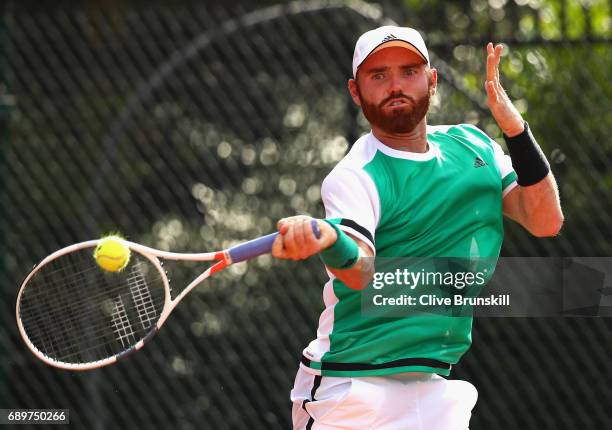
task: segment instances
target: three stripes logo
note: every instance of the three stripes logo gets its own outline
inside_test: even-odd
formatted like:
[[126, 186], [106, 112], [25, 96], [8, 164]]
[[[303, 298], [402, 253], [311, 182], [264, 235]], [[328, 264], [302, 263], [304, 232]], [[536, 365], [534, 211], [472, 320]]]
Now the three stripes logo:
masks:
[[390, 34], [383, 38], [381, 42], [382, 43], [383, 43], [387, 42], [391, 40], [397, 39], [396, 35]]
[[477, 156], [474, 161], [474, 167], [477, 168], [482, 167], [487, 165], [487, 163], [478, 156]]

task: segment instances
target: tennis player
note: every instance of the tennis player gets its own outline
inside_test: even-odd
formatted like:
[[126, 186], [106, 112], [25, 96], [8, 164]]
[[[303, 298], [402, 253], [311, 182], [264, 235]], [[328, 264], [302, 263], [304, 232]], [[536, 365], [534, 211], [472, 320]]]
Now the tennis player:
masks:
[[279, 235], [272, 248], [274, 257], [297, 260], [319, 254], [330, 276], [323, 290], [324, 307], [316, 337], [304, 350], [292, 393], [294, 429], [466, 430], [478, 395], [473, 385], [465, 381], [444, 379], [470, 346], [472, 319], [433, 315], [427, 318], [372, 318], [361, 312], [360, 291], [373, 270], [371, 257], [450, 256], [456, 257], [499, 256], [503, 235], [503, 215], [517, 222], [537, 237], [557, 235], [563, 222], [557, 187], [548, 163], [527, 125], [500, 84], [499, 67], [502, 45], [487, 44], [487, 73], [485, 85], [490, 111], [504, 135], [510, 155], [505, 155], [501, 147], [477, 127], [469, 124], [431, 126], [425, 121], [431, 98], [436, 92], [437, 72], [430, 64], [427, 48], [420, 34], [415, 29], [385, 26], [364, 33], [356, 43], [353, 60], [353, 77], [347, 82], [350, 94], [371, 125], [371, 132], [359, 138], [348, 153], [325, 178], [321, 192], [326, 211], [326, 221], [318, 221], [322, 236], [317, 240], [310, 227], [311, 218], [302, 215], [278, 221]]

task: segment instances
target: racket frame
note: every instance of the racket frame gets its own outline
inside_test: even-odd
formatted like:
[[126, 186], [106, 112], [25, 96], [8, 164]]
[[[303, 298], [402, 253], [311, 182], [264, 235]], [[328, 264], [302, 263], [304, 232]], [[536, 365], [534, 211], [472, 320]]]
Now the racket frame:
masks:
[[[94, 249], [101, 240], [90, 240], [68, 246], [49, 255], [34, 267], [21, 284], [16, 303], [16, 319], [19, 332], [25, 344], [35, 356], [50, 366], [68, 370], [77, 371], [89, 370], [110, 365], [128, 356], [142, 348], [157, 332], [165, 322], [170, 314], [182, 299], [197, 286], [209, 277], [232, 264], [231, 258], [228, 251], [223, 251], [203, 253], [178, 253], [159, 250], [125, 240], [121, 240], [129, 249], [148, 259], [160, 274], [164, 289], [164, 305], [157, 321], [146, 335], [131, 347], [115, 355], [101, 360], [85, 363], [69, 363], [53, 359], [42, 352], [30, 341], [20, 317], [20, 311], [21, 297], [30, 280], [44, 267], [49, 263], [61, 257], [74, 252], [90, 248]], [[172, 300], [171, 296], [168, 278], [160, 260], [200, 262], [217, 261], [198, 276], [182, 291]]]
[[[91, 240], [71, 245], [54, 252], [37, 264], [21, 284], [16, 303], [16, 319], [19, 332], [26, 345], [35, 356], [50, 366], [73, 371], [81, 371], [99, 368], [115, 363], [141, 349], [159, 330], [165, 322], [170, 314], [182, 299], [206, 279], [234, 263], [245, 261], [271, 252], [273, 242], [279, 233], [277, 232], [248, 241], [222, 251], [202, 253], [179, 253], [159, 250], [126, 240], [120, 239], [129, 249], [148, 259], [158, 271], [163, 282], [164, 292], [164, 304], [158, 320], [148, 333], [135, 344], [123, 351], [110, 357], [95, 361], [84, 363], [68, 363], [52, 359], [37, 348], [28, 337], [20, 317], [20, 306], [22, 294], [29, 282], [41, 269], [53, 260], [73, 252], [89, 248], [95, 248], [102, 239]], [[165, 260], [199, 262], [217, 261], [193, 280], [172, 301], [168, 278], [160, 260]], [[322, 236], [316, 220], [311, 219], [311, 226], [312, 230], [317, 240]]]

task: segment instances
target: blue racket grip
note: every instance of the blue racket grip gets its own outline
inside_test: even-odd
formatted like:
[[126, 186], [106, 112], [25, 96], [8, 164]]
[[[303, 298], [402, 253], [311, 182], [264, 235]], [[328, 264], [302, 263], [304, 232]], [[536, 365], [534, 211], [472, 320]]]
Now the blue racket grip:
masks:
[[[256, 257], [261, 255], [270, 253], [272, 250], [272, 246], [275, 239], [279, 233], [276, 232], [233, 247], [228, 250], [232, 263], [242, 262]], [[317, 222], [314, 218], [311, 222], [312, 230], [318, 240], [321, 235]]]

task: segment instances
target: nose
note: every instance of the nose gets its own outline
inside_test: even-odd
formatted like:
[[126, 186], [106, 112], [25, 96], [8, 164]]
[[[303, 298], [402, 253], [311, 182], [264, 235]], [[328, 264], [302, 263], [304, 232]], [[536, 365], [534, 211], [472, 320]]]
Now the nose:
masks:
[[398, 75], [394, 73], [390, 77], [388, 81], [388, 86], [387, 90], [389, 95], [402, 92], [401, 84], [400, 83], [400, 79]]

